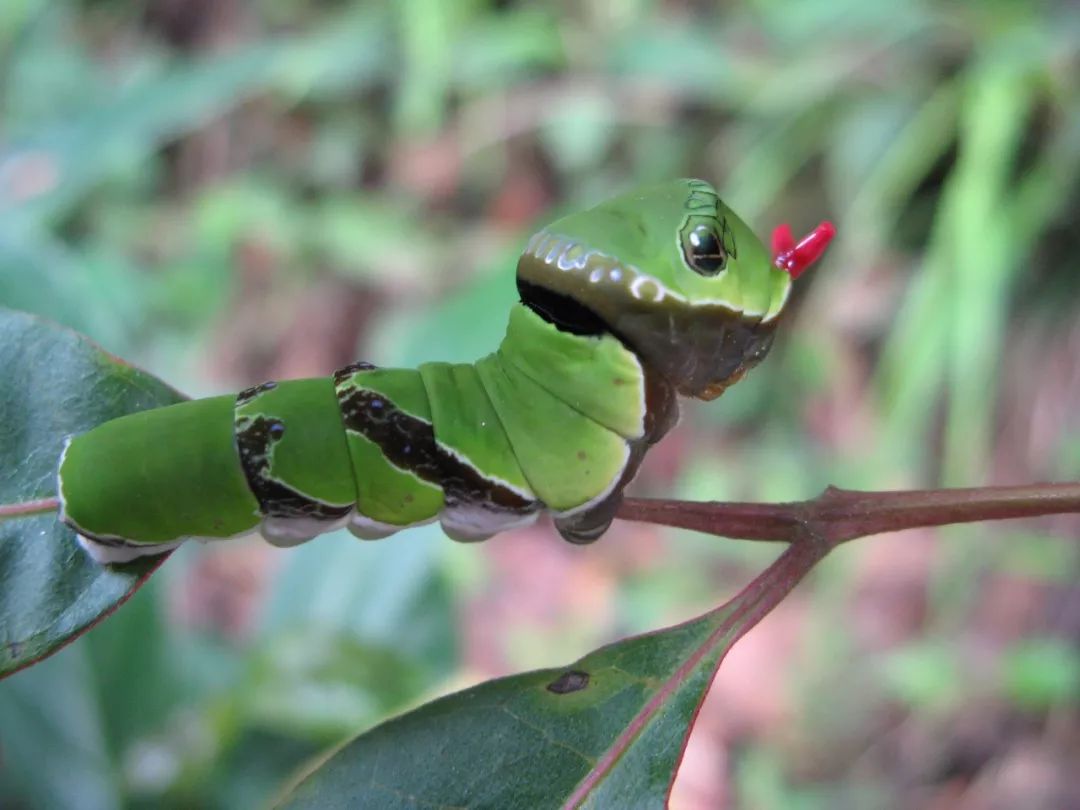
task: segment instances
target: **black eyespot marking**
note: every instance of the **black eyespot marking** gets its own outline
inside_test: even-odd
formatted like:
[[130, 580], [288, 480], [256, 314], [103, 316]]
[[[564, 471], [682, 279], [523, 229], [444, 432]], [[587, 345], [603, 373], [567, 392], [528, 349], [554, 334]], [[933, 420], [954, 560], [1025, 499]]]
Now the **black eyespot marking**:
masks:
[[285, 435], [285, 426], [284, 422], [277, 420], [270, 422], [268, 430], [269, 435], [272, 440], [279, 440]]
[[588, 686], [590, 678], [589, 673], [583, 671], [573, 670], [568, 670], [546, 686], [547, 691], [560, 695], [571, 693], [582, 690]]
[[684, 257], [687, 265], [696, 272], [707, 277], [717, 276], [725, 269], [728, 258], [737, 256], [734, 240], [734, 236], [726, 220], [708, 216], [689, 215], [681, 228], [680, 237]]
[[726, 266], [727, 256], [715, 230], [704, 224], [699, 224], [689, 231], [686, 237], [688, 245], [687, 260], [691, 267], [702, 275], [713, 276], [721, 272]]
[[686, 216], [679, 230], [679, 238], [685, 263], [693, 271], [705, 277], [715, 277], [724, 271], [729, 258], [737, 258], [737, 250], [733, 233], [726, 219], [722, 214], [723, 207], [713, 188], [703, 181], [693, 180], [689, 182], [690, 193], [685, 204]]

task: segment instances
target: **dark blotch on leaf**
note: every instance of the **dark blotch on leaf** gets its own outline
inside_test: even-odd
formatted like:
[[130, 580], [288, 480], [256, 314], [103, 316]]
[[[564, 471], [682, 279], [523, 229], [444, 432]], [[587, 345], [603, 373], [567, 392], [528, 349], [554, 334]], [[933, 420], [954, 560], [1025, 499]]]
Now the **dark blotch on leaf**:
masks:
[[590, 677], [587, 672], [575, 670], [568, 670], [560, 675], [559, 677], [547, 685], [546, 689], [555, 694], [567, 694], [581, 690], [587, 687], [589, 682]]

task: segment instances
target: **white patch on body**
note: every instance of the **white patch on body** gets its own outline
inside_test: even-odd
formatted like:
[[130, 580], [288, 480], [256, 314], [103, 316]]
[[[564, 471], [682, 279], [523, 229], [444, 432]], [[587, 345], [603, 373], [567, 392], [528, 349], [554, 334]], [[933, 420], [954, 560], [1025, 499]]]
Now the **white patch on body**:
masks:
[[[589, 279], [594, 283], [599, 282], [606, 271], [611, 281], [618, 283], [626, 276], [627, 291], [636, 299], [656, 303], [669, 299], [692, 308], [703, 307], [719, 307], [751, 317], [763, 317], [768, 310], [759, 310], [743, 306], [740, 302], [722, 298], [697, 298], [691, 301], [682, 293], [669, 287], [658, 279], [635, 265], [623, 263], [616, 257], [596, 249], [585, 250], [584, 246], [566, 237], [542, 231], [532, 236], [524, 251], [547, 265], [553, 265], [562, 271], [584, 270], [590, 262], [603, 265], [599, 274], [592, 270]], [[778, 314], [778, 310], [770, 315], [770, 320]]]
[[76, 534], [77, 542], [89, 555], [96, 562], [103, 565], [120, 564], [127, 563], [142, 557], [159, 555], [174, 549], [184, 541], [182, 540], [159, 544], [137, 544], [113, 546], [104, 544], [80, 534]]
[[544, 237], [544, 234], [541, 230], [540, 232], [534, 233], [527, 244], [525, 250], [526, 253], [533, 253], [537, 245]]
[[306, 517], [283, 518], [279, 517], [265, 517], [260, 524], [258, 531], [269, 544], [282, 548], [288, 548], [303, 544], [322, 534], [338, 530], [349, 524], [352, 512], [335, 521], [329, 521]]
[[437, 518], [433, 517], [422, 521], [404, 525], [391, 524], [375, 520], [357, 511], [352, 514], [347, 527], [348, 531], [361, 540], [378, 540], [383, 539], [399, 531], [433, 522]]
[[544, 260], [546, 264], [554, 264], [558, 257], [565, 248], [565, 244], [562, 240], [556, 239], [550, 246]]
[[563, 271], [568, 271], [572, 269], [580, 269], [584, 267], [587, 258], [585, 249], [578, 243], [572, 243], [560, 256], [557, 263], [558, 268]]
[[524, 514], [496, 511], [474, 504], [461, 504], [444, 508], [440, 514], [439, 519], [444, 532], [451, 539], [461, 542], [477, 542], [486, 540], [496, 534], [509, 530], [529, 525], [537, 519], [539, 510]]
[[120, 541], [122, 545], [108, 545], [76, 532], [76, 538], [80, 546], [99, 564], [121, 564], [143, 557], [154, 556], [168, 552], [189, 541], [196, 541], [200, 543], [212, 543], [236, 540], [253, 536], [258, 533], [258, 529], [254, 528], [225, 537], [188, 536], [162, 543], [140, 543], [122, 538], [112, 538]]

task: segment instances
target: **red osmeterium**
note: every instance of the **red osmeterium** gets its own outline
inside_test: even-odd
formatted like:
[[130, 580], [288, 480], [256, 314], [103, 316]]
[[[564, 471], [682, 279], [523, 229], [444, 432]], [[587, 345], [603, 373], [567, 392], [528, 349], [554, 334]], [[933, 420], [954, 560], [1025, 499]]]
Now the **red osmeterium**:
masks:
[[788, 225], [780, 225], [774, 231], [772, 237], [772, 247], [775, 266], [788, 272], [794, 281], [816, 261], [820, 258], [835, 234], [835, 229], [831, 222], [825, 221], [818, 225], [811, 233], [795, 244]]
[[774, 261], [779, 258], [781, 254], [791, 251], [795, 246], [795, 242], [791, 232], [790, 226], [786, 224], [781, 224], [775, 228], [772, 234], [771, 245]]

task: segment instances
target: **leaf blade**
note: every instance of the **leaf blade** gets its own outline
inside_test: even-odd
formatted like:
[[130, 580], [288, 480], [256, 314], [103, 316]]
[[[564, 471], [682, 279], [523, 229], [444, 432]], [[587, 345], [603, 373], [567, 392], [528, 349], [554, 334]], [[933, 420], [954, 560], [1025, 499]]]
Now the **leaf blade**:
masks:
[[[56, 466], [65, 438], [121, 414], [180, 401], [184, 397], [157, 379], [121, 362], [81, 336], [29, 315], [0, 308], [0, 425], [0, 504], [18, 503], [55, 495]], [[106, 616], [134, 592], [163, 561], [163, 556], [112, 569], [95, 564], [76, 544], [73, 533], [49, 514], [0, 522], [0, 678], [48, 656]]]
[[397, 807], [663, 807], [698, 708], [725, 653], [737, 639], [778, 603], [826, 552], [816, 543], [793, 544], [772, 566], [734, 599], [694, 620], [664, 630], [627, 639], [594, 651], [568, 667], [537, 671], [490, 681], [432, 702], [385, 723], [352, 740], [303, 776], [278, 806], [291, 810], [364, 806]]

